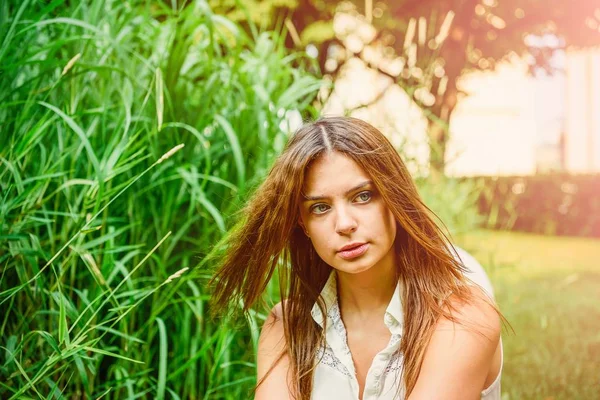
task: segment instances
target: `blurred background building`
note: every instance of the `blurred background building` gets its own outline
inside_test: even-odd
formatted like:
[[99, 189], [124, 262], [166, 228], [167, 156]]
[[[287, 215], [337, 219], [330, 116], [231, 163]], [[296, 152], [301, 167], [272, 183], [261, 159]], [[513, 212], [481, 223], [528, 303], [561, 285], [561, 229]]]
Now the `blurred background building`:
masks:
[[582, 173], [600, 172], [600, 49], [581, 51], [572, 51], [567, 54], [566, 79], [565, 117], [565, 148], [564, 167], [568, 172]]
[[450, 175], [526, 175], [555, 171], [574, 173], [592, 173], [600, 171], [600, 49], [565, 52], [559, 61], [561, 69], [552, 76], [528, 76], [526, 62], [516, 58], [498, 68], [496, 72], [482, 72], [471, 74], [463, 81], [465, 91], [470, 95], [460, 102], [453, 121], [447, 170]]
[[[600, 49], [562, 52], [556, 59], [557, 69], [552, 75], [542, 74], [534, 76], [529, 73], [527, 60], [515, 56], [499, 65], [495, 71], [479, 71], [468, 74], [461, 80], [461, 89], [464, 93], [452, 118], [451, 131], [446, 158], [446, 173], [451, 176], [476, 176], [529, 175], [552, 172], [587, 173], [600, 172]], [[391, 79], [369, 68], [360, 60], [354, 59], [346, 64], [325, 109], [325, 114], [338, 114], [350, 111], [352, 115], [368, 120], [390, 134], [394, 145], [402, 146], [412, 170], [425, 170], [429, 158], [426, 132], [427, 122], [420, 109], [399, 86], [391, 84]]]

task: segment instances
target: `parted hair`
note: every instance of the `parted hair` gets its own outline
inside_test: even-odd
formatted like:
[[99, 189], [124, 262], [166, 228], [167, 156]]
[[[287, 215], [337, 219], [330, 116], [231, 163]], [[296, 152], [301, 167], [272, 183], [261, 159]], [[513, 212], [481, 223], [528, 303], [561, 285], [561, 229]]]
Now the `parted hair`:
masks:
[[452, 246], [443, 231], [435, 222], [435, 216], [422, 201], [411, 176], [397, 151], [380, 131], [364, 121], [349, 117], [325, 117], [303, 125], [293, 134], [263, 182], [248, 201], [241, 218], [229, 236], [211, 283], [213, 289], [213, 312], [222, 312], [233, 305], [246, 312], [259, 301], [275, 271], [279, 274], [282, 310], [286, 347], [279, 360], [285, 355], [289, 357], [291, 390], [295, 399], [310, 400], [317, 348], [324, 345], [324, 330], [312, 319], [311, 310], [316, 302], [325, 314], [320, 293], [333, 269], [317, 255], [312, 244], [298, 223], [305, 174], [313, 161], [327, 153], [338, 152], [355, 161], [370, 177], [385, 203], [395, 217], [397, 229], [394, 247], [397, 254], [397, 275], [403, 288], [402, 299], [404, 313], [403, 330], [399, 351], [403, 354], [403, 367], [400, 373], [408, 397], [418, 377], [426, 348], [438, 319], [442, 316], [454, 321], [452, 305], [447, 299], [451, 293], [454, 298], [467, 303], [473, 300], [464, 275], [464, 267], [452, 254]]

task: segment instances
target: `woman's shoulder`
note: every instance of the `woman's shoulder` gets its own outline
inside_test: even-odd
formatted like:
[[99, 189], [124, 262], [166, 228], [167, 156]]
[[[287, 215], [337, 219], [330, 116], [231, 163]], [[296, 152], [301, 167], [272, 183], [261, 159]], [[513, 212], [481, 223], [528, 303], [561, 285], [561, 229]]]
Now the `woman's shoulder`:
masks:
[[472, 296], [468, 302], [455, 295], [451, 295], [446, 302], [447, 311], [451, 311], [452, 319], [444, 317], [439, 319], [425, 352], [420, 374], [412, 398], [473, 398], [480, 395], [482, 386], [490, 374], [496, 377], [499, 372], [493, 370], [496, 350], [499, 345], [501, 328], [501, 319], [495, 307], [490, 301], [489, 297], [481, 288], [474, 286], [468, 286]]
[[483, 333], [489, 338], [493, 340], [499, 338], [501, 327], [501, 320], [500, 315], [488, 291], [480, 286], [474, 285], [467, 285], [466, 289], [470, 292], [468, 301], [454, 294], [450, 295], [446, 304], [447, 310], [456, 318], [452, 320], [442, 317], [438, 323], [438, 328], [460, 325], [469, 328], [475, 328], [475, 330]]
[[259, 340], [259, 348], [269, 345], [272, 340], [277, 339], [279, 340], [283, 338], [284, 340], [283, 310], [283, 305], [281, 301], [273, 306], [263, 324]]
[[285, 332], [283, 320], [283, 306], [288, 304], [288, 300], [283, 300], [274, 305], [269, 312], [263, 324], [259, 338], [258, 349], [259, 362], [261, 361], [261, 357], [269, 359], [275, 354], [280, 355], [285, 348], [286, 344]]
[[289, 359], [287, 355], [286, 346], [285, 334], [283, 322], [283, 307], [281, 302], [275, 305], [271, 310], [264, 323], [260, 334], [257, 352], [257, 378], [260, 383], [255, 394], [255, 399], [271, 398], [271, 395], [276, 394], [276, 398], [286, 399], [289, 398], [290, 388], [289, 378], [288, 374], [289, 370]]

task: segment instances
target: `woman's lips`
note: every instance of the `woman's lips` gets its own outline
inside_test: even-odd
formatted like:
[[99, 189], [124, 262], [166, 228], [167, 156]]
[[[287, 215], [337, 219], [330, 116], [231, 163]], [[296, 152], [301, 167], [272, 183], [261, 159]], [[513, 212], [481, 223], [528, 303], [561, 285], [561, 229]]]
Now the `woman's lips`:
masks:
[[339, 251], [338, 254], [341, 258], [348, 260], [356, 258], [362, 255], [368, 250], [369, 244], [370, 243], [366, 243], [361, 245], [360, 245], [351, 249], [342, 251]]

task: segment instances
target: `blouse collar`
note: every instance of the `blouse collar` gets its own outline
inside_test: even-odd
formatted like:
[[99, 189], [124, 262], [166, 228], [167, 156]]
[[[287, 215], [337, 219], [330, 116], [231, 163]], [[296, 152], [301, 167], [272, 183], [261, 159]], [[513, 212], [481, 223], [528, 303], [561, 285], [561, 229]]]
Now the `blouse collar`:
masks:
[[[327, 330], [332, 329], [337, 322], [339, 325], [339, 306], [337, 292], [337, 273], [332, 270], [327, 281], [320, 294], [325, 306], [327, 321]], [[392, 334], [402, 334], [403, 321], [403, 313], [401, 297], [401, 292], [402, 288], [399, 280], [391, 299], [386, 309], [384, 319], [384, 323], [388, 328]], [[312, 308], [311, 313], [314, 320], [323, 328], [325, 319], [316, 301]]]

